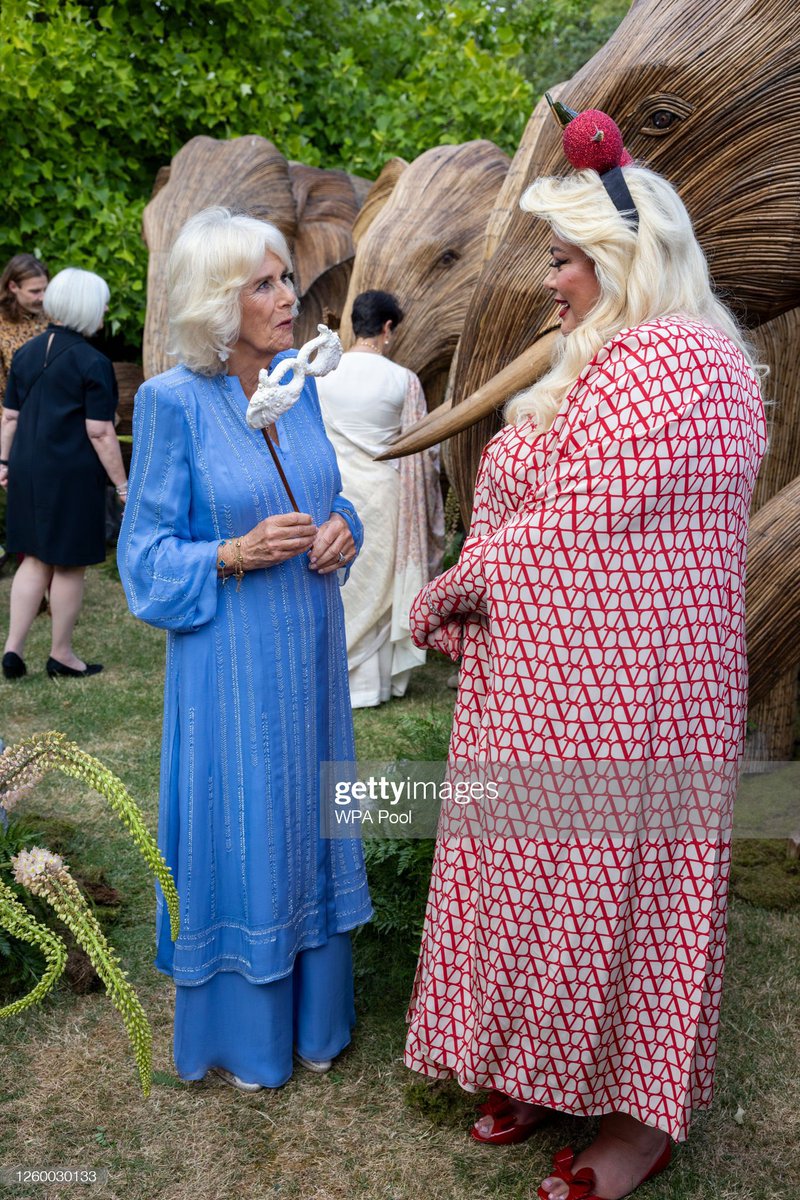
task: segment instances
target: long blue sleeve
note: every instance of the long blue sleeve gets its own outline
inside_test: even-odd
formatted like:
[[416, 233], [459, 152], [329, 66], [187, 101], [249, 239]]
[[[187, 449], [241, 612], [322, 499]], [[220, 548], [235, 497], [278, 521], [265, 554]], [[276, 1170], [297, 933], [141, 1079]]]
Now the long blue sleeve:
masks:
[[136, 395], [133, 428], [133, 455], [126, 508], [118, 544], [118, 562], [121, 579], [132, 613], [149, 624], [175, 631], [191, 631], [209, 622], [216, 614], [219, 588], [216, 565], [219, 537], [198, 540], [190, 528], [193, 478], [203, 467], [203, 454], [192, 443], [192, 422], [178, 388], [160, 382], [144, 384]]

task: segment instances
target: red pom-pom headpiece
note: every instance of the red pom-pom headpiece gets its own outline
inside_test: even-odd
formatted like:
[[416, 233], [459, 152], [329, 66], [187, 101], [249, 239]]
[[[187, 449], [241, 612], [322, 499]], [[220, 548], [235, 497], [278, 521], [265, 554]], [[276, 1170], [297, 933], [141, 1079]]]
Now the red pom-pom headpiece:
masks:
[[638, 213], [620, 168], [632, 163], [632, 158], [624, 147], [622, 135], [616, 123], [605, 113], [596, 109], [588, 109], [578, 113], [545, 93], [552, 113], [563, 131], [562, 138], [565, 155], [575, 170], [593, 169], [598, 173], [609, 195], [619, 212], [626, 216], [633, 225], [634, 229], [638, 228]]

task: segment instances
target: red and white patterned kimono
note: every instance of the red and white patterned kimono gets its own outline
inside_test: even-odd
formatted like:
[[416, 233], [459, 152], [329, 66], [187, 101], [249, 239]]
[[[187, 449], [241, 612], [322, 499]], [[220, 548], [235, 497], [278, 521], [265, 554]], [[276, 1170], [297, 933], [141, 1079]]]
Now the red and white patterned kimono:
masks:
[[[738, 349], [718, 330], [672, 317], [618, 333], [583, 370], [548, 434], [532, 439], [526, 426], [508, 426], [488, 444], [481, 462], [472, 527], [457, 565], [428, 584], [414, 603], [411, 628], [417, 641], [463, 658], [450, 756], [461, 763], [547, 759], [637, 763], [676, 759], [736, 762], [742, 746], [747, 690], [744, 632], [744, 579], [748, 512], [767, 436], [758, 382]], [[724, 950], [729, 841], [724, 837], [537, 837], [465, 838], [442, 836], [441, 827], [411, 1008], [405, 1063], [412, 1069], [577, 1115], [623, 1112], [682, 1141], [693, 1113], [711, 1102]]]

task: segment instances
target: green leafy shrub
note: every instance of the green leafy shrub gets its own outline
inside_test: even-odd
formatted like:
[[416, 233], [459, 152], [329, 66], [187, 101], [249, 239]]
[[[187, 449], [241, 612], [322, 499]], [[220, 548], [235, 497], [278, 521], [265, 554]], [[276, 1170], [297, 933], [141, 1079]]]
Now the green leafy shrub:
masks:
[[[388, 935], [410, 955], [418, 951], [431, 872], [434, 844], [432, 839], [369, 838], [365, 840], [364, 847], [371, 894], [375, 913], [372, 924], [377, 934]], [[451, 725], [442, 715], [432, 711], [427, 717], [402, 717], [398, 729], [408, 749], [407, 757], [398, 761], [440, 762], [446, 759]]]
[[375, 930], [382, 935], [390, 935], [412, 955], [418, 952], [431, 871], [434, 843], [431, 839], [375, 839], [365, 841], [365, 854], [371, 895], [375, 912], [372, 923]]
[[0, 239], [0, 261], [23, 248], [42, 256], [54, 270], [71, 264], [100, 272], [111, 286], [110, 327], [138, 347], [143, 322], [147, 255], [141, 236], [141, 218], [157, 172], [191, 137], [201, 134], [224, 139], [252, 133], [267, 137], [289, 158], [375, 177], [391, 155], [412, 158], [435, 144], [487, 137], [510, 150], [516, 145], [531, 104], [531, 88], [515, 64], [527, 40], [549, 25], [555, 0], [546, 0], [513, 22], [503, 9], [474, 0], [445, 3], [383, 0], [357, 7], [343, 0], [301, 0], [288, 6], [261, 0], [161, 0], [157, 3], [78, 3], [74, 0], [4, 0], [0, 14], [0, 117], [4, 134], [1, 155], [5, 218]]
[[800, 908], [800, 861], [788, 855], [785, 840], [736, 839], [733, 846], [733, 861], [730, 880], [731, 891], [735, 896], [761, 907], [781, 912], [789, 911]]
[[492, 0], [379, 0], [356, 6], [346, 0], [298, 0], [290, 5], [264, 0], [161, 0], [151, 4], [78, 2], [74, 0], [4, 0], [0, 10], [0, 151], [5, 217], [0, 235], [0, 263], [23, 248], [44, 258], [54, 271], [70, 264], [100, 272], [111, 287], [110, 331], [138, 350], [144, 318], [147, 258], [140, 222], [157, 173], [190, 138], [201, 134], [223, 139], [254, 133], [270, 139], [287, 158], [374, 178], [392, 155], [411, 159], [434, 145], [487, 137], [512, 154], [534, 103], [545, 87], [568, 75], [600, 46], [625, 12], [628, 0], [510, 0], [502, 5]]

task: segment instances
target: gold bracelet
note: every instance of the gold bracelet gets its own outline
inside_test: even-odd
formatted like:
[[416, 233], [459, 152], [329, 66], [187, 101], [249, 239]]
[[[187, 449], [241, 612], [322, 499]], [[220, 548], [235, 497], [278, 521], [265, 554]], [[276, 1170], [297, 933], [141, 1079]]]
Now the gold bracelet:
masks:
[[224, 585], [231, 575], [236, 579], [237, 591], [245, 574], [240, 537], [233, 540], [233, 562], [226, 558], [224, 548], [230, 544], [225, 538], [219, 543], [218, 556], [216, 566]]
[[236, 580], [236, 589], [238, 593], [245, 572], [242, 556], [241, 539], [237, 538], [234, 542], [234, 552], [233, 575]]

